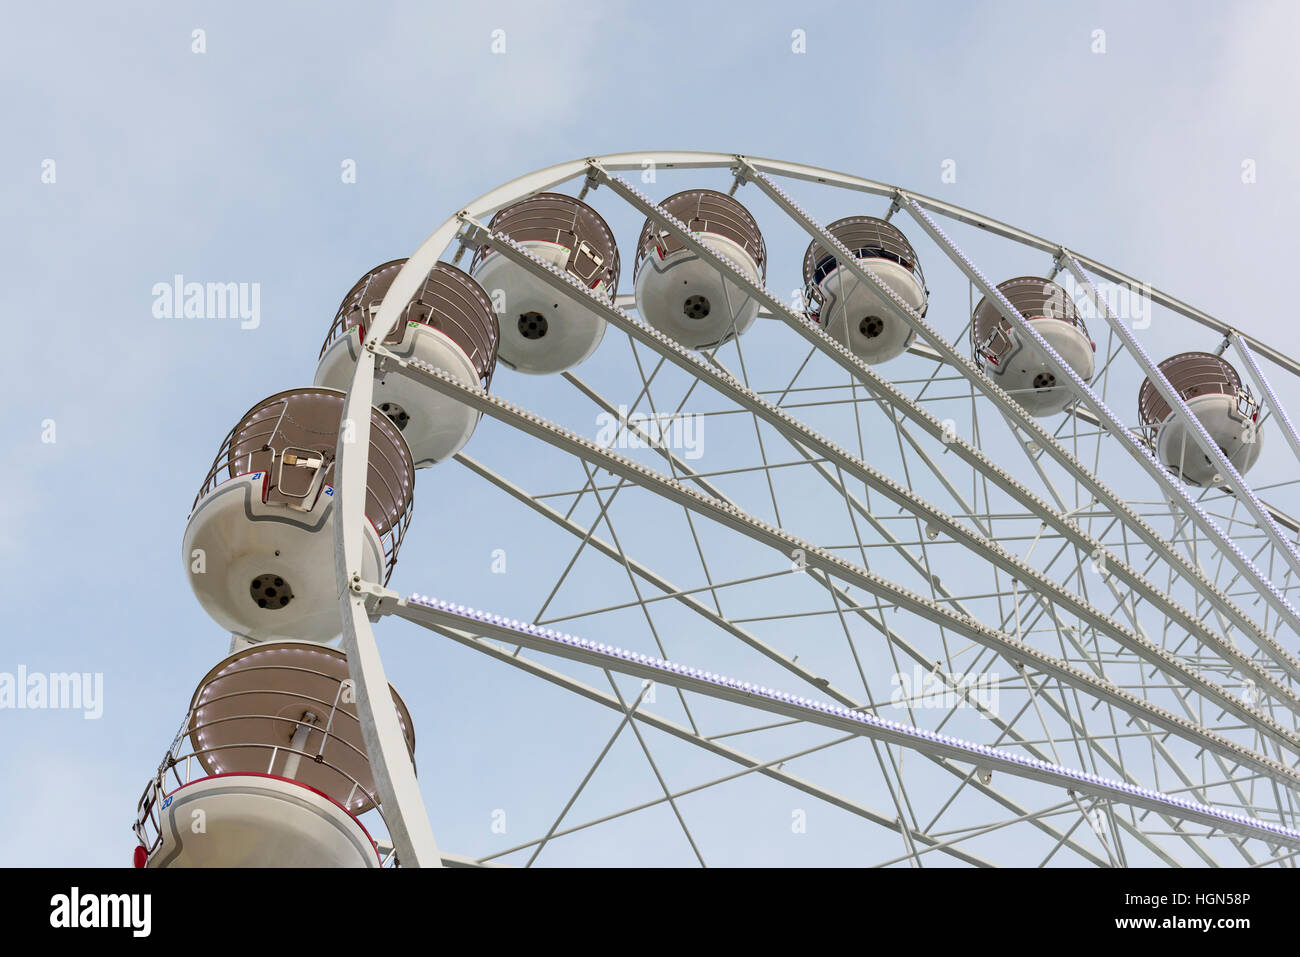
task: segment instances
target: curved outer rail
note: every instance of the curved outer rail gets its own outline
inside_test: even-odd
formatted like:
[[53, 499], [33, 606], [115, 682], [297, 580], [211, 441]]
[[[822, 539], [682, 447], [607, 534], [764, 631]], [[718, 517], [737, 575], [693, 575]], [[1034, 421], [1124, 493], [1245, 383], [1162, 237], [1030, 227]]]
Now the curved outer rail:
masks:
[[[442, 863], [400, 728], [369, 618], [369, 603], [380, 590], [361, 578], [362, 532], [376, 350], [443, 252], [456, 240], [463, 220], [484, 218], [505, 204], [589, 173], [593, 162], [610, 171], [657, 169], [737, 169], [746, 164], [762, 172], [894, 198], [902, 191], [891, 185], [801, 164], [725, 153], [688, 151], [642, 151], [576, 159], [528, 173], [485, 193], [436, 228], [404, 264], [387, 293], [368, 332], [347, 393], [336, 459], [336, 518], [334, 536], [339, 607], [343, 625], [343, 647], [356, 688], [358, 713], [379, 796], [398, 856], [403, 866], [438, 866]], [[1149, 289], [1151, 300], [1225, 336], [1236, 336], [1253, 351], [1300, 377], [1300, 361], [1247, 336], [1222, 321], [1095, 260], [1071, 253], [1075, 261], [1108, 280]], [[908, 191], [905, 195], [925, 209], [1059, 257], [1066, 247], [955, 205]]]

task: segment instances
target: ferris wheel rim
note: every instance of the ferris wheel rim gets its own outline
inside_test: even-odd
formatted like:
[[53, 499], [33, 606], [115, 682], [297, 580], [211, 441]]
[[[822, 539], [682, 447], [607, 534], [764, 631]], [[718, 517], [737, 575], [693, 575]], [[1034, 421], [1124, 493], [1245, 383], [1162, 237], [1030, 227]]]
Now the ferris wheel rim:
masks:
[[[1087, 270], [1110, 281], [1149, 291], [1152, 301], [1218, 333], [1239, 336], [1252, 349], [1289, 373], [1300, 376], [1300, 357], [1294, 357], [1243, 330], [1095, 258], [1081, 254], [1067, 246], [973, 210], [909, 188], [809, 164], [739, 153], [680, 150], [648, 150], [594, 155], [564, 161], [530, 171], [485, 192], [459, 210], [457, 215], [486, 216], [503, 206], [542, 191], [555, 188], [585, 173], [593, 162], [613, 171], [717, 169], [733, 169], [743, 160], [763, 172], [887, 198], [902, 192], [929, 211], [1054, 256], [1066, 250]], [[456, 232], [456, 216], [452, 216], [431, 233], [418, 248], [438, 244], [444, 233], [447, 237], [441, 248], [450, 246]]]
[[[351, 415], [351, 410], [370, 406], [377, 346], [390, 331], [406, 301], [415, 293], [416, 284], [452, 245], [468, 220], [480, 219], [509, 203], [555, 187], [591, 171], [594, 163], [609, 170], [735, 169], [744, 162], [763, 172], [886, 197], [907, 196], [923, 208], [1045, 252], [1067, 256], [1096, 275], [1149, 290], [1153, 301], [1223, 335], [1240, 337], [1248, 347], [1291, 374], [1300, 376], [1300, 363], [1205, 313], [1107, 266], [1024, 231], [954, 205], [879, 182], [816, 167], [737, 154], [684, 151], [641, 151], [575, 159], [526, 173], [483, 194], [440, 225], [406, 261], [384, 299], [367, 336], [350, 385], [344, 415], [357, 425], [354, 439], [339, 444], [337, 459], [340, 520], [334, 523], [336, 566], [344, 624], [344, 645], [358, 690], [358, 714], [368, 731], [367, 747], [386, 748], [382, 714], [374, 715], [363, 688], [387, 686], [368, 619], [365, 595], [359, 594], [356, 563], [348, 560], [359, 552], [358, 523], [350, 520], [363, 501], [355, 489], [364, 487], [365, 458], [353, 446], [368, 448], [369, 415]], [[376, 787], [395, 822], [393, 839], [404, 862], [438, 862], [439, 857], [413, 776], [406, 780], [399, 762], [378, 761]], [[383, 695], [378, 700], [381, 712], [391, 707]]]

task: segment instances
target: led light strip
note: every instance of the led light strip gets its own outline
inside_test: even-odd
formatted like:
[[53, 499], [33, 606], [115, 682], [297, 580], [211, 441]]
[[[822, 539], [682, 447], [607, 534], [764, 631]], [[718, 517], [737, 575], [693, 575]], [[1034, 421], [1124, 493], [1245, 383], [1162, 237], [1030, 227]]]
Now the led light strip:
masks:
[[584, 663], [611, 669], [802, 720], [986, 767], [998, 767], [1014, 775], [1083, 791], [1095, 797], [1115, 800], [1291, 848], [1300, 848], [1300, 831], [1267, 821], [1034, 758], [879, 717], [828, 702], [812, 699], [579, 637], [555, 630], [415, 593], [398, 603], [396, 614], [414, 622], [474, 628], [475, 632]]
[[[1246, 722], [1250, 727], [1293, 750], [1297, 750], [1300, 737], [1269, 716], [1230, 694], [1209, 678], [1150, 641], [1131, 632], [991, 542], [972, 533], [898, 483], [878, 473], [783, 410], [763, 400], [727, 374], [708, 366], [667, 336], [627, 315], [602, 296], [597, 296], [568, 274], [547, 263], [508, 237], [491, 233], [484, 225], [466, 217], [464, 222], [496, 250], [537, 271], [556, 285], [569, 287], [576, 296], [600, 310], [606, 318], [697, 375], [777, 428], [797, 431], [798, 442], [818, 451], [899, 504], [929, 517], [971, 548], [1005, 566], [1013, 575], [1031, 580], [1062, 603], [1088, 619], [1123, 646], [1168, 674], [1178, 684], [1190, 688]], [[1251, 754], [1251, 762], [1294, 787], [1297, 772], [1279, 762], [1255, 754], [1233, 743], [1235, 752]], [[1266, 673], [1248, 667], [1278, 699], [1293, 709], [1298, 704], [1295, 695]], [[417, 358], [402, 359], [380, 346], [379, 354], [400, 365], [409, 366], [443, 381], [447, 378]], [[521, 411], [527, 423], [543, 425], [551, 434], [558, 430], [540, 417]], [[646, 204], [654, 205], [620, 179], [616, 182]], [[485, 396], [490, 408], [508, 406], [493, 396]], [[739, 275], [739, 270], [725, 256], [716, 258]], [[664, 213], [682, 231], [687, 229], [680, 221]], [[660, 480], [661, 476], [639, 466], [641, 472]], [[1160, 716], [1180, 720], [1163, 708]], [[579, 440], [584, 448], [595, 445]], [[797, 541], [796, 547], [812, 547]], [[1013, 640], [999, 633], [1003, 641]], [[758, 522], [742, 512], [747, 520]]]

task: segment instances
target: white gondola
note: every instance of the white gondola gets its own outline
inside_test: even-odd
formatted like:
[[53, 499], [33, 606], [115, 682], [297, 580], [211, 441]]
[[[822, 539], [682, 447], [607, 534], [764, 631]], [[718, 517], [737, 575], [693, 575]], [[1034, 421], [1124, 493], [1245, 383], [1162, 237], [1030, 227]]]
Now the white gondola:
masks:
[[[341, 391], [315, 387], [285, 391], [256, 404], [236, 425], [222, 446], [197, 497], [184, 534], [182, 556], [192, 588], [202, 607], [223, 629], [258, 641], [282, 638], [321, 642], [333, 640], [341, 631], [334, 567], [333, 520], [333, 468], [345, 395]], [[414, 476], [411, 454], [397, 426], [377, 410], [372, 410], [362, 573], [369, 581], [388, 581], [410, 515]]]
[[[384, 345], [397, 356], [420, 360], [451, 375], [464, 385], [488, 389], [496, 363], [499, 334], [498, 322], [484, 291], [470, 276], [452, 266], [439, 262], [427, 275], [413, 298], [408, 302]], [[449, 458], [465, 446], [480, 420], [480, 413], [380, 358], [375, 371], [374, 404], [402, 430], [418, 469]], [[315, 385], [346, 391], [350, 383], [367, 329], [405, 260], [396, 260], [374, 268], [352, 288], [342, 302], [321, 351]]]
[[[717, 345], [744, 333], [753, 323], [759, 311], [759, 302], [711, 263], [683, 245], [676, 236], [653, 219], [647, 218], [640, 234], [635, 265], [635, 299], [639, 315], [647, 323], [687, 347], [701, 349]], [[766, 250], [761, 231], [749, 211], [731, 196], [713, 190], [701, 189], [678, 192], [659, 205], [686, 225], [704, 245], [736, 266], [755, 285], [765, 284]]]
[[[909, 323], [892, 315], [886, 304], [887, 295], [873, 283], [860, 281], [816, 240], [805, 250], [803, 273], [810, 318], [822, 325], [829, 335], [867, 363], [878, 364], [902, 354], [915, 339], [915, 331]], [[928, 290], [915, 252], [902, 232], [885, 220], [864, 216], [843, 218], [826, 227], [853, 255], [859, 265], [872, 272], [916, 312], [924, 317], [928, 306]]]
[[[1060, 382], [1049, 364], [1049, 357], [1036, 342], [1002, 315], [992, 301], [985, 297], [980, 300], [972, 318], [971, 331], [974, 356], [984, 370], [1028, 412], [1039, 418], [1059, 413], [1079, 398], [1070, 382]], [[1095, 369], [1095, 346], [1075, 305], [1063, 288], [1054, 282], [1037, 277], [1020, 277], [1000, 283], [997, 288], [1026, 321], [1085, 383], [1090, 381]]]
[[[377, 867], [382, 864], [377, 845], [360, 817], [377, 808], [372, 771], [367, 758], [345, 656], [337, 650], [305, 643], [279, 642], [250, 647], [229, 656], [207, 674], [194, 692], [187, 721], [137, 806], [135, 865], [154, 868], [219, 867]], [[415, 741], [409, 713], [396, 691], [391, 691], [409, 753], [413, 757]]]
[[[158, 868], [250, 867], [377, 867], [381, 865], [374, 843], [364, 826], [335, 802], [313, 790], [295, 782], [271, 776], [247, 774], [232, 774], [205, 778], [168, 794], [160, 811], [162, 839], [155, 855], [147, 859], [143, 866]], [[193, 830], [196, 821], [202, 821], [202, 830]]]
[[[1204, 352], [1186, 352], [1166, 359], [1157, 366], [1215, 443], [1238, 472], [1244, 474], [1255, 464], [1262, 449], [1262, 430], [1259, 425], [1259, 405], [1232, 365], [1218, 355]], [[1159, 460], [1189, 484], [1203, 487], [1220, 483], [1224, 480], [1217, 463], [1201, 450], [1188, 421], [1166, 401], [1148, 377], [1139, 390], [1139, 416], [1150, 432], [1151, 441]]]
[[[475, 253], [470, 274], [487, 293], [500, 318], [499, 361], [515, 371], [534, 374], [551, 374], [573, 368], [593, 354], [603, 338], [606, 322], [598, 311], [569, 296], [486, 244]], [[612, 301], [617, 289], [620, 267], [619, 253], [613, 235], [603, 218], [587, 204], [563, 194], [543, 192], [498, 211], [489, 224], [491, 231], [503, 234], [545, 262], [570, 275], [601, 298]]]

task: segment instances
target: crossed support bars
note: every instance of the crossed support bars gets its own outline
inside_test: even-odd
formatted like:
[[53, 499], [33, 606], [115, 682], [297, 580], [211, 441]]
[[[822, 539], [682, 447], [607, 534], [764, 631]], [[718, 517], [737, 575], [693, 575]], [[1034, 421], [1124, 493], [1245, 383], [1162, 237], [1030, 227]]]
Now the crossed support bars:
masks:
[[[341, 437], [338, 474], [340, 521], [335, 522], [340, 601], [344, 619], [344, 645], [358, 690], [358, 707], [368, 749], [376, 766], [376, 786], [386, 806], [395, 809], [393, 839], [404, 864], [436, 864], [441, 861], [404, 748], [394, 746], [398, 731], [386, 691], [387, 685], [368, 622], [367, 595], [373, 600], [373, 586], [361, 581], [356, 571], [356, 545], [346, 530], [360, 522], [366, 464], [363, 456], [345, 454]], [[363, 449], [368, 447], [369, 415], [352, 413], [356, 408], [367, 412], [373, 393], [373, 377], [376, 355], [386, 352], [380, 344], [421, 276], [456, 238], [492, 241], [484, 228], [465, 213], [442, 225], [409, 260], [386, 297], [361, 355], [343, 415], [357, 426], [351, 441]], [[995, 385], [979, 374], [974, 365], [934, 332], [900, 300], [895, 306], [900, 317], [912, 324], [943, 358], [952, 364], [1007, 411], [1025, 433], [1034, 437], [1036, 443], [1081, 476], [1086, 485], [1093, 482], [1098, 499], [1116, 509], [1116, 513], [1146, 542], [1170, 559], [1173, 566], [1191, 581], [1205, 585], [1204, 575], [1177, 554], [1101, 483], [1071, 460], [1069, 453]], [[1042, 657], [1046, 662], [1032, 661], [1036, 666], [1074, 683], [1083, 682], [1088, 692], [1128, 710], [1140, 710], [1142, 720], [1192, 738], [1229, 760], [1250, 767], [1293, 788], [1295, 774], [1290, 768], [1149, 705], [1101, 680], [1025, 647], [1001, 649], [1022, 661]], [[1300, 614], [1196, 504], [1164, 471], [1145, 448], [1131, 438], [1087, 384], [1076, 380], [1086, 405], [1121, 439], [1175, 499], [1180, 499], [1191, 517], [1211, 539], [1223, 544], [1229, 559], [1248, 580], [1257, 585], [1269, 604], [1294, 627], [1300, 626]], [[1078, 379], [993, 288], [912, 197], [894, 189], [894, 206], [907, 208], [948, 254], [996, 304], [1007, 320], [1020, 324], [1060, 366], [1064, 379]], [[810, 233], [838, 252], [845, 252], [827, 232], [799, 209], [767, 176], [743, 156], [736, 156], [734, 168], [740, 178], [754, 181]], [[1211, 586], [1210, 597], [1223, 615], [1240, 627], [1286, 673], [1297, 677], [1297, 662], [1222, 594]], [[1299, 557], [1253, 494], [1228, 463], [1223, 472], [1248, 500], [1250, 509], [1275, 545], [1294, 564]], [[1185, 621], [1198, 637], [1240, 668], [1264, 675], [1246, 656], [1234, 656], [1231, 642], [1222, 640], [1175, 606], [1164, 609], [1181, 624]], [[489, 200], [536, 182], [541, 189], [577, 175], [577, 164], [564, 164], [526, 177], [490, 193], [475, 205], [480, 211], [490, 205]], [[589, 182], [607, 183], [636, 206], [649, 206], [643, 211], [663, 221], [663, 211], [609, 173], [594, 159], [585, 162]], [[1258, 713], [1242, 714], [1254, 727], [1289, 747], [1291, 734]], [[1179, 675], [1236, 713], [1240, 713], [1234, 699], [1227, 703], [1211, 682], [1200, 682], [1195, 674]], [[865, 269], [848, 255], [844, 262], [860, 281], [874, 282], [890, 298], [896, 299], [869, 269]], [[1290, 689], [1269, 678], [1263, 682], [1276, 697], [1291, 708], [1296, 700]], [[672, 154], [686, 158], [680, 165], [718, 166], [718, 154], [709, 154], [694, 162], [689, 154]], [[1087, 288], [1091, 289], [1077, 259], [1058, 249], [1070, 269]], [[940, 606], [914, 608], [924, 617], [950, 624], [945, 615], [935, 618]], [[806, 327], [778, 303], [775, 312], [789, 323]], [[1144, 581], [1124, 565], [1116, 563], [1139, 589]], [[1215, 820], [1245, 816], [1208, 808]], [[1162, 593], [1148, 585], [1148, 597], [1160, 606]], [[1068, 538], [1081, 534], [1073, 523], [1065, 523]], [[978, 450], [962, 448], [963, 456], [979, 456]], [[994, 639], [990, 629], [979, 629], [984, 639]], [[764, 290], [759, 297], [771, 310], [772, 305]], [[680, 223], [668, 225], [678, 231], [690, 238]], [[716, 254], [704, 247], [702, 254], [717, 261]], [[1115, 782], [1122, 790], [1136, 787], [1126, 782]], [[1107, 320], [1114, 326], [1118, 323], [1106, 309]], [[1171, 405], [1176, 408], [1184, 405], [1175, 396]], [[1295, 439], [1294, 429], [1288, 430], [1288, 442]], [[1161, 813], [1168, 813], [1169, 805], [1161, 804]], [[460, 398], [478, 404], [468, 394]], [[444, 391], [457, 391], [451, 382]], [[1258, 830], [1251, 830], [1249, 836], [1260, 837]], [[998, 647], [1000, 640], [992, 640], [990, 647]], [[1259, 822], [1265, 830], [1275, 825]], [[1167, 671], [1171, 664], [1166, 660], [1161, 663]], [[1162, 380], [1157, 368], [1154, 380]], [[867, 370], [858, 362], [859, 373]], [[398, 756], [390, 762], [385, 755]], [[1133, 352], [1142, 357], [1139, 346]]]
[[1300, 831], [1145, 788], [932, 731], [921, 729], [839, 705], [804, 697], [566, 634], [552, 629], [418, 595], [404, 599], [395, 593], [374, 585], [372, 606], [378, 614], [392, 614], [426, 627], [456, 629], [582, 663], [748, 707], [788, 719], [793, 719], [935, 756], [1054, 785], [1106, 802], [1129, 805], [1201, 824], [1223, 832], [1266, 841], [1270, 846], [1300, 849]]

